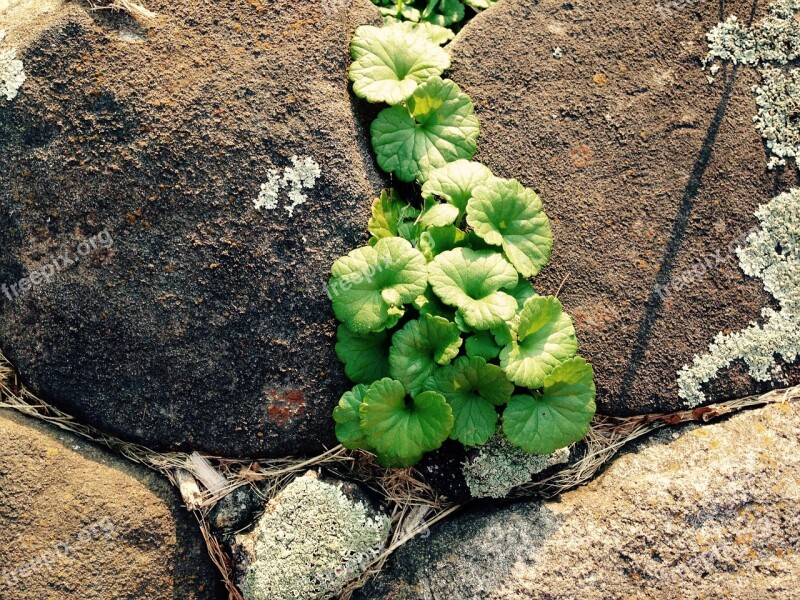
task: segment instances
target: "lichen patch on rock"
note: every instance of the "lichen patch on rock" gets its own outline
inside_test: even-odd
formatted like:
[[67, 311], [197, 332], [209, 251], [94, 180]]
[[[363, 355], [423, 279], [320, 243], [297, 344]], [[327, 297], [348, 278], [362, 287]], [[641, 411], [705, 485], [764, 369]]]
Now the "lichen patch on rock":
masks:
[[[16, 48], [12, 47], [8, 47], [4, 48], [0, 46], [0, 96], [5, 96], [6, 100], [11, 101], [16, 97], [20, 88], [25, 81], [26, 77], [22, 61], [16, 58]], [[5, 30], [0, 30], [0, 44], [4, 41], [6, 34]]]
[[467, 458], [461, 467], [471, 494], [474, 498], [504, 498], [515, 487], [531, 481], [532, 476], [558, 464], [562, 464], [568, 461], [570, 456], [570, 448], [562, 448], [549, 455], [536, 455], [525, 452], [509, 443], [505, 436], [495, 434], [486, 444], [478, 449], [476, 456]]
[[776, 355], [788, 363], [794, 362], [800, 354], [800, 189], [792, 189], [759, 208], [756, 214], [762, 225], [762, 229], [749, 235], [746, 246], [737, 250], [742, 270], [749, 276], [762, 279], [766, 290], [780, 303], [781, 311], [765, 308], [762, 313], [764, 324], [753, 323], [744, 330], [728, 334], [719, 333], [707, 353], [695, 357], [691, 365], [686, 365], [679, 373], [679, 395], [691, 407], [707, 400], [701, 386], [717, 376], [719, 372], [741, 359], [748, 365], [750, 375], [758, 381], [781, 380], [781, 366], [776, 361]]
[[360, 576], [366, 565], [378, 555], [385, 545], [390, 529], [390, 519], [370, 508], [365, 502], [348, 498], [339, 485], [320, 481], [313, 472], [296, 479], [271, 502], [253, 531], [237, 538], [240, 574], [238, 583], [247, 600], [273, 600], [281, 598], [326, 599], [337, 593], [350, 581]]

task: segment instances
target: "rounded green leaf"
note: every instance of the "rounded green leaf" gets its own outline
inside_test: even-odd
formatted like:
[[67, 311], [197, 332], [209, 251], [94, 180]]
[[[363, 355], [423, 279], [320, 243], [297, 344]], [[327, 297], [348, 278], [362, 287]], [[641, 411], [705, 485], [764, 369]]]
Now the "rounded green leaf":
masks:
[[553, 237], [548, 217], [543, 213], [541, 200], [534, 191], [523, 186], [515, 180], [491, 178], [483, 185], [474, 190], [473, 195], [467, 206], [467, 222], [482, 239], [489, 244], [502, 247], [509, 260], [524, 277], [534, 276], [546, 265], [550, 258], [553, 244]]
[[499, 0], [463, 0], [464, 4], [478, 11], [484, 10], [490, 7]]
[[491, 169], [480, 163], [461, 159], [431, 171], [427, 180], [422, 187], [422, 193], [425, 197], [432, 195], [442, 198], [459, 209], [461, 214], [465, 213], [467, 204], [476, 188], [484, 184], [492, 175]]
[[351, 45], [351, 53], [354, 60], [350, 68], [349, 74], [356, 95], [371, 102], [385, 102], [389, 104], [398, 104], [407, 100], [422, 82], [439, 75], [450, 66], [449, 55], [424, 35], [413, 31], [403, 25], [397, 24], [383, 27], [362, 26], [357, 29]]
[[346, 376], [355, 383], [370, 383], [389, 375], [389, 341], [387, 332], [355, 333], [342, 324], [337, 328], [337, 337], [338, 341], [335, 347], [335, 351], [340, 361], [344, 363]]
[[[394, 21], [402, 23], [403, 26], [412, 31], [423, 35], [432, 42], [440, 46], [445, 44], [454, 39], [455, 34], [451, 29], [428, 22]], [[390, 24], [393, 22], [390, 17], [384, 21]]]
[[508, 293], [514, 297], [517, 301], [518, 309], [521, 310], [528, 299], [536, 294], [535, 289], [528, 279], [520, 278], [518, 285], [513, 288], [508, 290]]
[[574, 327], [571, 318], [563, 311], [561, 303], [554, 297], [544, 297], [536, 295], [526, 301], [519, 315], [519, 321], [512, 333], [511, 343], [504, 348], [500, 356], [500, 363], [509, 379], [518, 385], [534, 389], [541, 388], [547, 375], [560, 364], [575, 355], [578, 345]]
[[389, 173], [395, 173], [401, 181], [426, 180], [429, 172], [433, 169], [462, 158], [471, 158], [476, 150], [479, 126], [472, 102], [452, 81], [433, 77], [418, 87], [408, 100], [408, 107], [394, 106], [383, 110], [371, 126], [372, 142], [380, 168]]
[[360, 425], [360, 407], [368, 389], [367, 385], [359, 384], [342, 396], [337, 407], [333, 410], [333, 417], [336, 424], [335, 429], [337, 438], [343, 446], [349, 449], [363, 449], [373, 451], [372, 446], [368, 443]]
[[479, 331], [465, 340], [465, 349], [468, 357], [481, 357], [488, 361], [496, 358], [500, 355], [501, 348], [497, 343], [494, 336], [488, 331]]
[[429, 281], [434, 292], [445, 304], [457, 307], [462, 314], [466, 324], [475, 329], [482, 330], [493, 328], [512, 318], [517, 310], [516, 300], [508, 294], [499, 290], [506, 288], [513, 288], [518, 282], [517, 272], [499, 253], [490, 251], [476, 251], [466, 248], [459, 248], [439, 254], [429, 265]]
[[459, 330], [455, 324], [448, 321], [444, 318], [425, 314], [418, 320], [411, 321], [393, 335], [389, 355], [390, 375], [403, 384], [409, 393], [414, 394], [421, 390], [425, 381], [438, 365], [448, 364], [457, 355], [462, 343]]
[[418, 220], [419, 224], [425, 228], [434, 227], [445, 227], [453, 224], [459, 216], [459, 211], [455, 206], [448, 204], [441, 204], [434, 201], [426, 201], [426, 206]]
[[453, 417], [452, 410], [442, 395], [430, 391], [421, 393], [409, 401], [402, 383], [388, 378], [384, 378], [372, 384], [367, 391], [360, 408], [361, 428], [369, 444], [374, 447], [380, 461], [385, 466], [395, 466], [408, 467], [417, 462], [424, 453], [437, 449], [447, 438], [453, 426]]
[[334, 263], [328, 289], [336, 316], [352, 331], [358, 333], [367, 333], [392, 327], [403, 313], [402, 305], [409, 303], [426, 291], [427, 261], [419, 251], [413, 248], [407, 240], [395, 237], [379, 239], [374, 247], [368, 246], [354, 250]]
[[420, 315], [428, 315], [442, 317], [449, 321], [453, 321], [456, 313], [455, 309], [442, 303], [429, 287], [424, 294], [417, 297], [413, 303], [414, 307], [418, 309]]
[[419, 235], [419, 227], [414, 224], [419, 215], [419, 211], [407, 203], [402, 201], [398, 198], [394, 189], [382, 190], [379, 197], [374, 200], [371, 211], [372, 215], [368, 225], [369, 232], [373, 235], [375, 240], [387, 237], [402, 237], [410, 241]]
[[470, 446], [483, 445], [496, 430], [498, 414], [495, 408], [509, 401], [514, 390], [514, 385], [509, 382], [500, 368], [486, 363], [485, 359], [478, 357], [461, 357], [451, 365], [437, 370], [425, 383], [426, 389], [438, 392], [445, 398], [453, 409], [454, 423], [450, 437]]
[[576, 357], [559, 365], [545, 378], [543, 394], [513, 396], [503, 414], [503, 430], [511, 443], [530, 453], [549, 454], [584, 438], [588, 433], [591, 421], [596, 411], [595, 399], [596, 391], [592, 366], [582, 358]]
[[443, 27], [447, 27], [462, 20], [465, 15], [465, 10], [461, 0], [440, 0], [433, 2], [428, 1], [429, 7], [433, 6], [432, 10], [426, 10], [422, 12], [421, 20], [433, 23]]
[[428, 261], [432, 261], [440, 253], [465, 245], [466, 234], [460, 229], [454, 226], [451, 225], [443, 227], [430, 227], [420, 235], [419, 249]]

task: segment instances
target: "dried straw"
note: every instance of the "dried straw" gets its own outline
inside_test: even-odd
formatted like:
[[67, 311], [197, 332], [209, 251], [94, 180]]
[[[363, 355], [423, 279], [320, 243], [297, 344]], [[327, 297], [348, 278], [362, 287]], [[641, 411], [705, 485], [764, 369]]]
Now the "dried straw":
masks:
[[90, 0], [92, 10], [111, 10], [117, 12], [123, 12], [129, 15], [133, 18], [141, 25], [146, 25], [151, 21], [157, 18], [158, 14], [149, 10], [143, 5], [131, 0], [112, 0], [109, 4], [109, 0], [101, 0], [101, 5], [96, 4]]

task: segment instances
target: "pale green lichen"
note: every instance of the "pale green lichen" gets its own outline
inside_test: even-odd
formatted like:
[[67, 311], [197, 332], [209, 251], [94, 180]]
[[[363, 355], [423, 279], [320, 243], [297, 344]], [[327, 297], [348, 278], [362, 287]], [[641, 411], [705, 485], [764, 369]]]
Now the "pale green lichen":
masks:
[[261, 184], [258, 197], [254, 201], [254, 205], [257, 210], [273, 210], [278, 207], [281, 189], [288, 188], [287, 196], [289, 203], [284, 207], [291, 217], [298, 206], [307, 202], [308, 197], [302, 190], [313, 188], [321, 174], [320, 166], [310, 157], [299, 158], [295, 156], [291, 157], [292, 166], [284, 168], [282, 177], [276, 169], [271, 169], [267, 174], [267, 182]]
[[530, 454], [510, 444], [502, 432], [496, 432], [485, 445], [479, 448], [477, 456], [467, 459], [462, 466], [462, 471], [472, 496], [476, 498], [505, 498], [514, 487], [531, 481], [533, 475], [555, 465], [569, 461], [570, 452], [568, 448], [563, 448], [549, 455], [538, 455]]
[[771, 156], [767, 166], [772, 169], [779, 165], [786, 165], [786, 158], [796, 158], [800, 151], [800, 123], [796, 117], [800, 107], [800, 70], [789, 66], [800, 57], [800, 0], [780, 0], [770, 5], [768, 15], [753, 26], [742, 25], [735, 17], [731, 17], [711, 30], [707, 35], [709, 50], [706, 60], [706, 65], [712, 64], [710, 71], [713, 76], [718, 71], [718, 65], [712, 63], [718, 59], [732, 62], [736, 64], [758, 65], [763, 84], [753, 87], [758, 107], [758, 113], [754, 120], [765, 141]]
[[758, 111], [754, 120], [764, 139], [768, 149], [772, 155], [768, 164], [768, 168], [786, 164], [786, 158], [796, 158], [800, 148], [800, 121], [797, 117], [800, 110], [800, 69], [791, 68], [785, 71], [777, 68], [764, 67], [760, 69], [762, 84], [754, 87]]
[[313, 473], [295, 480], [270, 502], [253, 532], [236, 538], [244, 558], [238, 582], [241, 590], [247, 600], [311, 600], [328, 598], [338, 593], [346, 584], [359, 576], [369, 562], [379, 555], [385, 545], [390, 529], [390, 519], [367, 507], [364, 503], [348, 499], [338, 485], [319, 481]]
[[797, 14], [800, 10], [800, 0], [779, 0], [769, 6], [769, 14], [752, 27], [742, 23], [734, 15], [714, 27], [706, 36], [709, 48], [706, 64], [718, 59], [740, 64], [776, 63], [784, 65], [800, 57], [800, 23], [797, 19]]
[[695, 406], [707, 400], [700, 386], [716, 377], [718, 372], [730, 366], [737, 360], [743, 360], [753, 378], [758, 381], [781, 380], [782, 370], [776, 359], [777, 355], [790, 364], [800, 356], [800, 189], [792, 189], [759, 208], [756, 213], [762, 229], [749, 235], [745, 247], [737, 249], [741, 267], [745, 274], [762, 279], [765, 289], [780, 303], [780, 312], [766, 307], [762, 312], [764, 324], [753, 323], [744, 330], [726, 335], [719, 333], [705, 355], [695, 357], [692, 364], [683, 367], [678, 376], [679, 396], [690, 406]]
[[[26, 79], [22, 61], [16, 59], [16, 49], [12, 47], [8, 48], [0, 48], [0, 96], [5, 96], [6, 100], [11, 101], [16, 97], [20, 88]], [[5, 30], [0, 30], [0, 44], [4, 41], [6, 34]]]

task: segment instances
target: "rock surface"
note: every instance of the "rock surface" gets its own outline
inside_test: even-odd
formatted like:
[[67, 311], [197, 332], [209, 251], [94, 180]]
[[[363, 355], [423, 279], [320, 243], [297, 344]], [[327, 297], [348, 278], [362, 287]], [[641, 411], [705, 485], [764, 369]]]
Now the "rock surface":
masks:
[[[704, 36], [720, 19], [719, 5], [711, 2], [661, 3], [640, 0], [618, 3], [504, 0], [474, 19], [449, 47], [453, 62], [451, 76], [474, 100], [482, 128], [477, 157], [501, 177], [514, 177], [539, 190], [553, 225], [556, 242], [552, 264], [535, 281], [540, 293], [553, 294], [564, 283], [559, 296], [577, 323], [581, 350], [596, 366], [600, 412], [626, 414], [680, 409], [676, 373], [696, 355], [704, 353], [717, 333], [746, 327], [771, 300], [759, 281], [745, 278], [731, 249], [758, 224], [753, 211], [798, 180], [796, 168], [769, 173], [763, 143], [752, 121], [757, 111], [751, 87], [759, 81], [756, 69], [723, 66], [712, 85], [700, 65], [708, 50]], [[798, 369], [790, 371], [789, 380], [756, 385], [738, 364], [708, 389], [711, 400], [737, 397], [800, 381]], [[753, 2], [738, 0], [724, 3], [724, 12], [749, 21]], [[758, 3], [755, 20], [766, 12], [766, 3]]]
[[182, 507], [179, 495], [166, 480], [149, 470], [122, 459], [75, 436], [50, 427], [6, 409], [0, 415], [0, 597], [24, 600], [57, 599], [221, 599], [227, 597], [218, 583], [219, 577], [208, 555], [195, 519]]
[[[160, 16], [141, 25], [125, 14], [90, 10], [88, 2], [22, 0], [0, 15], [0, 29], [8, 30], [5, 43], [17, 48], [27, 78], [14, 101], [0, 100], [0, 285], [0, 345], [33, 390], [82, 421], [121, 437], [161, 449], [186, 448], [227, 455], [281, 455], [313, 451], [336, 444], [330, 412], [348, 383], [334, 352], [335, 325], [325, 287], [333, 260], [364, 243], [371, 201], [381, 187], [365, 130], [347, 88], [348, 44], [356, 25], [376, 20], [378, 13], [368, 0], [322, 4], [289, 0], [203, 3], [145, 2]], [[279, 179], [293, 156], [312, 158], [322, 170], [314, 188], [301, 190], [309, 199], [289, 212], [288, 189], [283, 188], [277, 209], [257, 211], [253, 204], [274, 168]]]
[[743, 413], [719, 424], [658, 433], [612, 464], [602, 476], [586, 486], [564, 494], [559, 501], [522, 503], [502, 508], [473, 510], [433, 527], [429, 538], [417, 539], [398, 550], [384, 571], [356, 598], [390, 600], [474, 599], [517, 600], [532, 598], [742, 598], [792, 598], [800, 585], [800, 403], [796, 402]]

